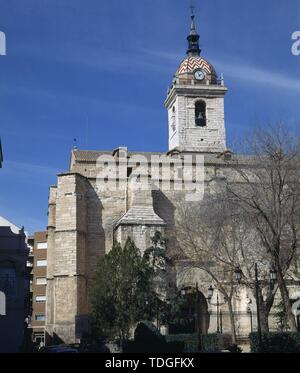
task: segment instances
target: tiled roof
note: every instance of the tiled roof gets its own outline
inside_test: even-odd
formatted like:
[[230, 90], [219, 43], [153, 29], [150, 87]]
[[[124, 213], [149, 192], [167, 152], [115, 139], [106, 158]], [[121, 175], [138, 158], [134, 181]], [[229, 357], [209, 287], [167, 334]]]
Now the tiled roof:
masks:
[[112, 154], [112, 152], [110, 151], [97, 151], [87, 150], [89, 151], [81, 150], [73, 150], [73, 152], [72, 153], [76, 161], [87, 162], [96, 162], [98, 157], [104, 154]]
[[[248, 155], [237, 154], [233, 154], [231, 158], [226, 160], [224, 157], [219, 154], [215, 153], [205, 153], [204, 156], [205, 164], [220, 164], [220, 165], [224, 164], [233, 165], [238, 162], [244, 164], [249, 164], [253, 163], [254, 158]], [[112, 151], [103, 151], [81, 150], [73, 150], [72, 155], [73, 160], [77, 163], [83, 162], [96, 163], [98, 158], [102, 155], [106, 154], [108, 155], [112, 155]], [[152, 155], [167, 155], [163, 152], [128, 152], [128, 157], [132, 157], [134, 155], [141, 155], [145, 156], [149, 161]], [[193, 152], [195, 153], [187, 153], [194, 155], [201, 155], [201, 153]]]
[[[73, 150], [72, 154], [73, 154], [75, 161], [82, 162], [96, 162], [99, 156], [107, 154], [108, 155], [112, 155], [114, 151], [97, 151], [87, 150], [89, 151], [83, 150]], [[149, 157], [152, 155], [162, 155], [166, 153], [160, 152], [128, 152], [128, 156], [130, 157], [134, 155], [143, 155], [147, 157]]]
[[192, 57], [188, 57], [182, 61], [177, 71], [177, 74], [181, 74], [190, 73], [194, 72], [197, 69], [201, 69], [207, 73], [208, 74], [212, 74], [210, 75], [216, 76], [216, 73], [213, 67], [208, 61], [203, 58], [199, 56], [190, 56]]
[[165, 223], [154, 211], [152, 206], [132, 206], [124, 216], [116, 223], [116, 227], [120, 225], [131, 225], [135, 224], [144, 225], [165, 225]]

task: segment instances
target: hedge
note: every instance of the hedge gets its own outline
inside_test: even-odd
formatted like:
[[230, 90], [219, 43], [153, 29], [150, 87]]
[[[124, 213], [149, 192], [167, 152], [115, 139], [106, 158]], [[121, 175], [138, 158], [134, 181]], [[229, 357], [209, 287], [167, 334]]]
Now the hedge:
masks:
[[[229, 348], [231, 344], [231, 336], [227, 334], [222, 334], [212, 333], [214, 334], [201, 335], [201, 342], [202, 352], [210, 353], [213, 352], [219, 352]], [[166, 341], [170, 342], [173, 341], [177, 341], [184, 342], [184, 348], [183, 352], [188, 353], [193, 353], [198, 352], [199, 339], [197, 334], [177, 334], [173, 335], [166, 335]]]
[[202, 351], [205, 352], [216, 352], [220, 351], [218, 340], [218, 334], [206, 334], [208, 335], [203, 335], [201, 340], [202, 344]]
[[126, 353], [182, 353], [184, 349], [184, 342], [179, 340], [173, 340], [167, 341], [165, 337], [159, 331], [150, 321], [141, 321], [137, 326], [134, 333], [134, 341], [125, 341], [123, 344], [123, 352]]
[[300, 333], [294, 332], [274, 332], [262, 333], [262, 345], [260, 350], [258, 340], [258, 335], [256, 332], [249, 335], [250, 341], [251, 352], [254, 353], [300, 353]]
[[[142, 321], [136, 327], [134, 335], [134, 341], [126, 341], [123, 345], [123, 352], [132, 353], [134, 352], [139, 353], [157, 353], [161, 352], [176, 353], [195, 353], [199, 352], [199, 341], [197, 333], [185, 334], [174, 334], [163, 336], [157, 328], [150, 321]], [[227, 349], [231, 344], [231, 336], [227, 334], [215, 334], [201, 335], [201, 342], [202, 352], [219, 352], [222, 350]]]
[[230, 347], [231, 343], [231, 336], [228, 334], [222, 334], [214, 333], [212, 334], [202, 335], [201, 341], [202, 343], [202, 351], [210, 353], [211, 352], [219, 352], [222, 350], [228, 349]]
[[134, 333], [134, 338], [135, 342], [140, 343], [145, 343], [145, 342], [157, 344], [161, 344], [165, 343], [165, 338], [151, 321], [146, 320], [139, 322], [137, 326]]
[[173, 334], [169, 335], [165, 336], [167, 342], [170, 343], [175, 342], [179, 342], [183, 343], [183, 352], [186, 353], [193, 353], [198, 352], [198, 335], [196, 334]]

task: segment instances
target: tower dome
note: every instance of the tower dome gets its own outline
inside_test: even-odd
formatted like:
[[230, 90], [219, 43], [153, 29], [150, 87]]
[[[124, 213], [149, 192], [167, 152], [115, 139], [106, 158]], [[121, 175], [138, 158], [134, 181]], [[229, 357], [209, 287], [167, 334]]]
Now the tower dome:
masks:
[[181, 62], [179, 67], [176, 72], [175, 77], [183, 81], [192, 79], [196, 76], [196, 82], [204, 84], [217, 84], [217, 74], [212, 64], [201, 56], [201, 49], [199, 43], [200, 37], [196, 30], [195, 21], [195, 17], [193, 14], [191, 17], [191, 23], [190, 32], [187, 38], [188, 44], [187, 57]]
[[179, 68], [176, 72], [176, 76], [178, 77], [183, 75], [186, 74], [190, 75], [191, 74], [193, 75], [197, 70], [201, 70], [205, 73], [207, 78], [211, 83], [215, 83], [217, 80], [217, 74], [212, 64], [202, 57], [200, 56], [189, 56], [183, 60], [180, 64]]

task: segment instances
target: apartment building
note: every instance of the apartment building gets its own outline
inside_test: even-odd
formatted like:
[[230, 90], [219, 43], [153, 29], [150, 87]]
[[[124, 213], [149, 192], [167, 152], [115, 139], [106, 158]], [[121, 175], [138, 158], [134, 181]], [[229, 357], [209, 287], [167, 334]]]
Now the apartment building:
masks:
[[31, 244], [33, 248], [33, 265], [32, 288], [32, 312], [31, 325], [33, 333], [33, 341], [38, 343], [43, 342], [44, 344], [45, 336], [45, 307], [46, 303], [47, 265], [47, 232], [45, 231], [43, 232], [36, 232], [31, 238]]

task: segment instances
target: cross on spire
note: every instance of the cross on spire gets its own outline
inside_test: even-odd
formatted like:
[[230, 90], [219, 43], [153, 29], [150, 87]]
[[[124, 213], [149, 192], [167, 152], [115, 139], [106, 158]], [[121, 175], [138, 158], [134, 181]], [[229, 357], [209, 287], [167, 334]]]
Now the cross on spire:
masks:
[[199, 56], [201, 52], [201, 50], [199, 44], [199, 39], [200, 37], [196, 30], [195, 22], [195, 18], [194, 11], [195, 8], [192, 4], [191, 6], [191, 23], [190, 32], [187, 38], [188, 42], [188, 48], [187, 52], [188, 56]]

